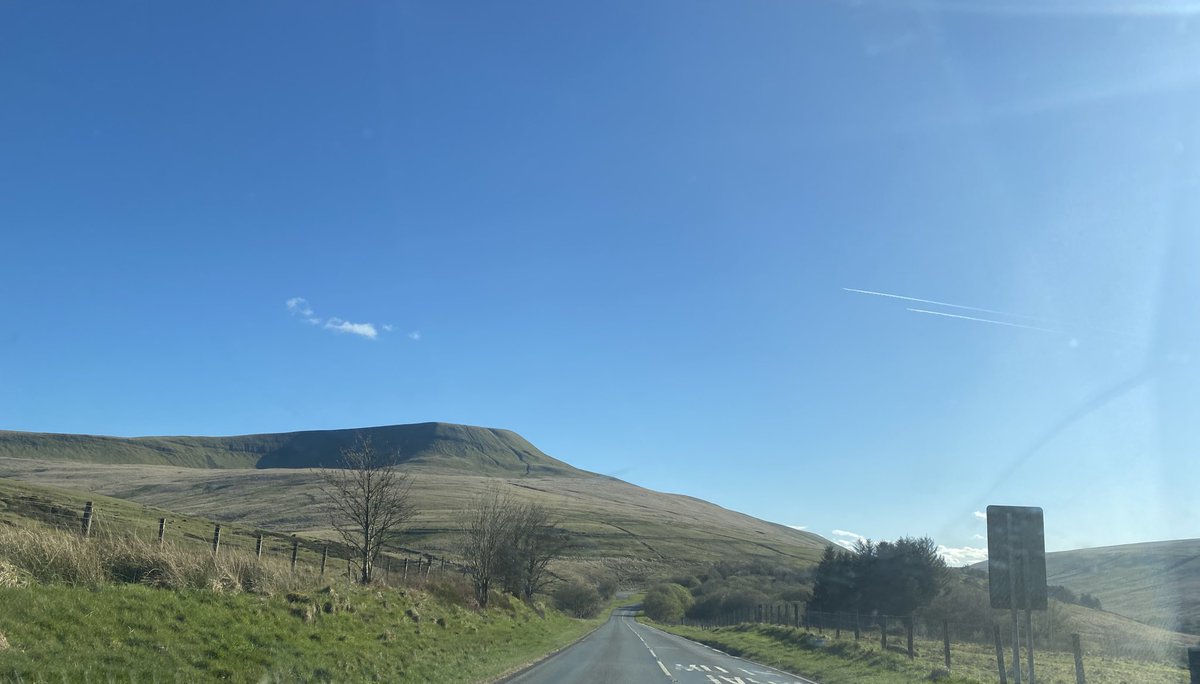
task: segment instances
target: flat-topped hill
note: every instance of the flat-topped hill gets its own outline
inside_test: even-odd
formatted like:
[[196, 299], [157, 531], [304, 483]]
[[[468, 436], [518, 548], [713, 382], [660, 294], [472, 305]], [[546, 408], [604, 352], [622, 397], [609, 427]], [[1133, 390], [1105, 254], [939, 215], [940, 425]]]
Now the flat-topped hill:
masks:
[[519, 435], [507, 430], [434, 422], [402, 425], [219, 437], [197, 436], [121, 437], [6, 431], [0, 431], [0, 457], [80, 462], [84, 463], [161, 465], [217, 469], [274, 468], [306, 468], [337, 465], [341, 451], [353, 445], [359, 436], [370, 439], [377, 451], [396, 454], [396, 462], [452, 471], [491, 475], [581, 475], [585, 473], [547, 455]]

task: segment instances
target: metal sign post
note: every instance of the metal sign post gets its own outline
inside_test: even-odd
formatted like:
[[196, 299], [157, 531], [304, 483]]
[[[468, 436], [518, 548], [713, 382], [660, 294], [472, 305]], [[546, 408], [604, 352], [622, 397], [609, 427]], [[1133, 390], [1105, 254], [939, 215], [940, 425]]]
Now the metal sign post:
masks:
[[989, 563], [989, 592], [992, 609], [1009, 609], [1012, 625], [1014, 682], [1021, 684], [1019, 632], [1019, 609], [1025, 610], [1028, 675], [1028, 684], [1036, 684], [1034, 662], [1034, 648], [1032, 610], [1046, 610], [1047, 604], [1043, 511], [1036, 507], [987, 506]]

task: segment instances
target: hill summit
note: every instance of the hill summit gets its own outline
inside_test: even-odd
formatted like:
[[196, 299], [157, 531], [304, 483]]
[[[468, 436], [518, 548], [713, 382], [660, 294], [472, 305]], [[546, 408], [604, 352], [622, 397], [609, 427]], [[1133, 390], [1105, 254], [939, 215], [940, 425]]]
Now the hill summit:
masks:
[[543, 453], [519, 435], [507, 430], [435, 422], [336, 430], [323, 430], [221, 437], [179, 436], [121, 438], [106, 436], [0, 431], [0, 457], [110, 464], [143, 464], [215, 469], [278, 468], [306, 468], [337, 465], [342, 450], [352, 446], [359, 436], [369, 438], [378, 451], [397, 454], [397, 462], [432, 469], [487, 475], [549, 475], [584, 476], [591, 475]]

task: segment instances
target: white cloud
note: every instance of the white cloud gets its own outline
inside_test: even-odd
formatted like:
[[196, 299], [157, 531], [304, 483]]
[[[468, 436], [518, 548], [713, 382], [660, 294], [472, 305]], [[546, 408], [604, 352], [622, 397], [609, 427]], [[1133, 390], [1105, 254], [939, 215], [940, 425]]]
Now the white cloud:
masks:
[[420, 331], [410, 331], [407, 336], [410, 340], [417, 341], [421, 340], [422, 336]]
[[949, 566], [958, 567], [969, 565], [982, 561], [987, 560], [987, 548], [977, 548], [966, 546], [957, 548], [953, 547], [939, 546], [937, 551], [946, 561]]
[[[314, 310], [306, 299], [302, 297], [293, 297], [285, 301], [287, 310], [294, 316], [311, 325], [320, 325], [323, 329], [340, 334], [347, 333], [373, 340], [377, 338], [379, 333], [375, 325], [369, 322], [361, 323], [353, 323], [337, 317], [332, 317], [325, 319], [317, 317]], [[384, 332], [393, 330], [392, 325], [383, 325]]]
[[382, 328], [385, 332], [391, 332], [394, 330], [394, 326], [390, 324], [384, 324], [383, 323]]
[[347, 333], [357, 335], [371, 339], [377, 339], [378, 332], [374, 325], [370, 323], [352, 323], [335, 317], [329, 319], [322, 328], [339, 333]]
[[986, 536], [977, 533], [973, 535], [973, 538], [977, 540], [986, 540]]
[[853, 551], [855, 543], [859, 541], [865, 541], [867, 537], [853, 532], [836, 529], [831, 531], [831, 535], [836, 538], [831, 540], [839, 546]]
[[978, 519], [982, 521], [986, 522], [987, 516], [984, 512], [978, 511], [974, 511], [973, 516]]
[[321, 319], [317, 318], [313, 310], [306, 299], [299, 297], [293, 297], [286, 301], [287, 309], [294, 315], [299, 317], [308, 323], [316, 325], [321, 323]]
[[787, 525], [787, 527], [797, 530], [798, 530], [802, 531], [807, 530], [807, 526], [803, 525]]

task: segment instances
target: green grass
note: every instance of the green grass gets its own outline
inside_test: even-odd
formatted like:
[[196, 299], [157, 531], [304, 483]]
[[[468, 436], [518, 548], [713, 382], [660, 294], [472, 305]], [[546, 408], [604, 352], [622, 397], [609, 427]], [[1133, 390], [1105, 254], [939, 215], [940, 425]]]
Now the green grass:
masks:
[[116, 679], [120, 681], [186, 681], [216, 679], [247, 681], [483, 681], [497, 677], [576, 639], [598, 625], [600, 620], [574, 620], [548, 609], [543, 617], [521, 602], [500, 600], [486, 611], [476, 611], [428, 591], [338, 587], [273, 596], [191, 590], [171, 591], [136, 585], [111, 585], [97, 588], [33, 585], [27, 587], [0, 589], [0, 645], [0, 680], [38, 682]]
[[[723, 651], [815, 679], [825, 684], [889, 684], [907, 682], [929, 681], [934, 670], [944, 668], [942, 642], [918, 639], [913, 642], [919, 657], [911, 661], [904, 654], [881, 650], [877, 641], [865, 639], [856, 643], [850, 635], [836, 641], [830, 634], [820, 638], [804, 630], [778, 626], [748, 624], [712, 629], [650, 623], [661, 629], [708, 645]], [[1089, 684], [1183, 684], [1189, 680], [1186, 668], [1136, 659], [1107, 657], [1097, 653], [1086, 653], [1085, 670]], [[952, 674], [942, 682], [986, 684], [997, 680], [994, 647], [986, 644], [954, 643], [952, 647]], [[1070, 653], [1045, 652], [1037, 654], [1038, 681], [1044, 684], [1073, 684], [1075, 680], [1073, 657]]]
[[[414, 478], [412, 494], [417, 511], [406, 546], [439, 555], [457, 556], [462, 514], [470, 499], [498, 483], [520, 500], [541, 502], [552, 509], [572, 536], [571, 557], [578, 559], [624, 559], [623, 563], [679, 569], [723, 559], [760, 558], [776, 562], [815, 563], [827, 543], [819, 536], [762, 521], [697, 499], [651, 491], [611, 478], [528, 476], [505, 478], [451, 473], [424, 466], [410, 466]], [[218, 470], [146, 465], [110, 465], [4, 458], [0, 456], [0, 478], [69, 490], [86, 490], [183, 515], [315, 537], [333, 538], [315, 471], [303, 469]], [[152, 530], [156, 528], [157, 516], [148, 516]]]
[[1089, 593], [1100, 599], [1104, 608], [1150, 624], [1195, 634], [1200, 633], [1200, 538], [1105, 547], [1047, 554], [1048, 581], [1052, 584], [1062, 584], [1079, 593]]

